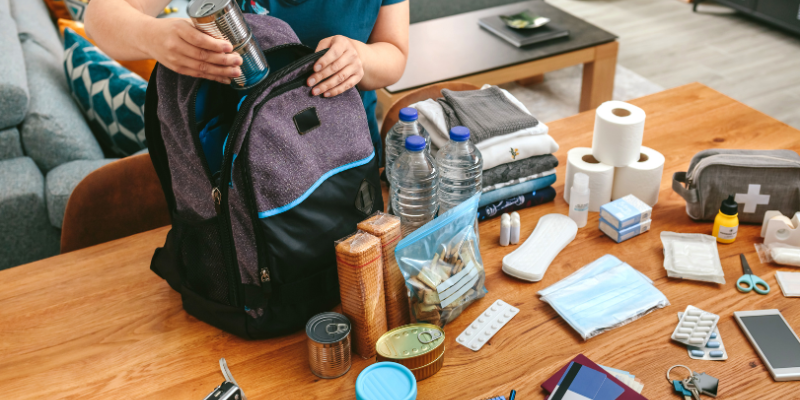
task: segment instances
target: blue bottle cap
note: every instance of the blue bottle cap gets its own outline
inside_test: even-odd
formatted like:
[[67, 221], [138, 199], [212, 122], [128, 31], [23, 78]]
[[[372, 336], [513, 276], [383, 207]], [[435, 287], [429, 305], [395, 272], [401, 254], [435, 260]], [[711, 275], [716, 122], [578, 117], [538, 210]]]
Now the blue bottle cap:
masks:
[[460, 142], [468, 140], [470, 136], [470, 132], [469, 129], [463, 126], [455, 126], [450, 129], [450, 139], [457, 142]]
[[407, 368], [400, 364], [392, 362], [378, 362], [364, 369], [359, 375], [356, 382], [356, 400], [415, 400], [417, 396], [417, 387], [416, 380], [412, 372]]
[[426, 145], [426, 141], [423, 137], [416, 135], [411, 135], [406, 138], [405, 148], [410, 151], [420, 151], [424, 149]]
[[413, 108], [408, 107], [406, 108], [402, 108], [399, 113], [399, 119], [406, 122], [415, 121], [418, 119], [418, 114], [417, 110]]

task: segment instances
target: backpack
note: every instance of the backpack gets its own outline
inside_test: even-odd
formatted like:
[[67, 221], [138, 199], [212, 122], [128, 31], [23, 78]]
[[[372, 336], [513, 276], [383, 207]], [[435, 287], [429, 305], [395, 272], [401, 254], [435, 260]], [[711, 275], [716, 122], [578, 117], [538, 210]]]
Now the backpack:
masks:
[[198, 319], [244, 338], [254, 339], [285, 335], [303, 328], [311, 316], [331, 309], [340, 302], [334, 241], [354, 232], [358, 223], [383, 206], [376, 155], [371, 141], [365, 111], [358, 91], [354, 88], [334, 97], [313, 96], [305, 82], [313, 72], [313, 65], [326, 51], [315, 52], [302, 44], [285, 22], [267, 15], [244, 15], [271, 66], [268, 76], [248, 91], [246, 97], [226, 84], [180, 75], [158, 64], [148, 84], [145, 112], [145, 130], [151, 158], [161, 184], [173, 221], [164, 246], [154, 252], [150, 268], [181, 295], [184, 309]]

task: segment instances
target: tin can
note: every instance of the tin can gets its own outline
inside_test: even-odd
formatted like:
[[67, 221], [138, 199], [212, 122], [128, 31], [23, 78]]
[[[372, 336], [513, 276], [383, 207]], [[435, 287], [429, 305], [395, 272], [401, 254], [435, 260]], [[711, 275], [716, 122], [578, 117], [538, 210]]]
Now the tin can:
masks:
[[188, 6], [187, 12], [196, 27], [203, 32], [217, 39], [228, 41], [235, 47], [245, 42], [249, 37], [251, 33], [249, 28], [238, 5], [235, 0], [192, 0]]
[[435, 325], [423, 323], [415, 323], [394, 328], [380, 337], [376, 345], [378, 362], [387, 361], [395, 362], [403, 365], [410, 369], [418, 382], [435, 374], [444, 365], [445, 335], [443, 329]]
[[269, 72], [269, 67], [264, 54], [252, 35], [245, 42], [235, 48], [233, 52], [238, 54], [242, 57], [241, 76], [231, 79], [231, 86], [235, 89], [243, 90], [251, 88], [257, 84], [267, 76]]
[[350, 336], [351, 326], [350, 322], [344, 315], [333, 312], [327, 312], [316, 315], [309, 320], [306, 326], [307, 339], [309, 354], [309, 364], [312, 373], [321, 378], [328, 379], [340, 377], [349, 371], [351, 364], [351, 340]]

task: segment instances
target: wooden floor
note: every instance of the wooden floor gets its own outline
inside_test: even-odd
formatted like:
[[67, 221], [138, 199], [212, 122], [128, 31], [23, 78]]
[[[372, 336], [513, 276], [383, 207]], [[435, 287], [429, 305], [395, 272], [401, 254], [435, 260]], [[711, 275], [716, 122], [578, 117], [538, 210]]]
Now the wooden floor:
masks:
[[[620, 36], [619, 64], [666, 88], [671, 88], [693, 82], [700, 82], [796, 128], [800, 128], [800, 38], [737, 14], [696, 14], [691, 12], [691, 6], [675, 0], [546, 0], [547, 2]], [[717, 12], [727, 12], [723, 7], [706, 6], [700, 8]]]

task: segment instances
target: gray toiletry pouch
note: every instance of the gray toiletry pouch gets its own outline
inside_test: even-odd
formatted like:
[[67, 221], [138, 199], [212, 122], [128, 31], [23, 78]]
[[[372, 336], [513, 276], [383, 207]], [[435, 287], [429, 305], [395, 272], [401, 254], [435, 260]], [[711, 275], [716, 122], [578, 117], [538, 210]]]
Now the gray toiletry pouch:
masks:
[[733, 194], [739, 206], [738, 220], [742, 223], [762, 223], [766, 210], [777, 210], [790, 217], [800, 210], [800, 157], [796, 152], [789, 150], [740, 150], [710, 149], [699, 152], [692, 158], [687, 172], [676, 172], [673, 177], [673, 190], [686, 200], [686, 210], [689, 217], [695, 220], [713, 221], [718, 213], [722, 201]]

